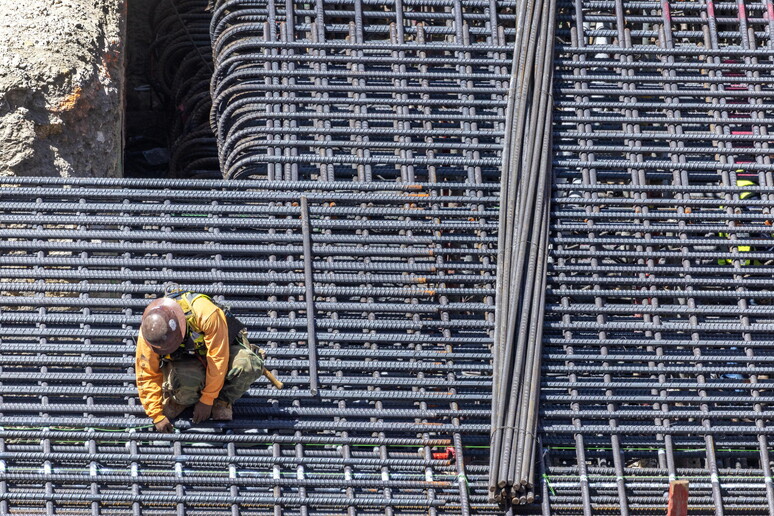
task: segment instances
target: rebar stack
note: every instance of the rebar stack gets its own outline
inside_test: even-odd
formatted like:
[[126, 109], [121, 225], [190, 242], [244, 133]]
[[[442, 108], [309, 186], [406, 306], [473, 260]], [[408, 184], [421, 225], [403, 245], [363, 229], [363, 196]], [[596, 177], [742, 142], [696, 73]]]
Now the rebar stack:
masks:
[[519, 51], [514, 55], [513, 76], [510, 88], [501, 191], [502, 202], [500, 210], [496, 326], [493, 350], [493, 389], [490, 467], [489, 483], [491, 495], [505, 506], [535, 502], [535, 472], [543, 315], [545, 300], [545, 284], [548, 238], [552, 156], [551, 137], [553, 103], [551, 98], [555, 19], [555, 3], [526, 1], [518, 3], [516, 47]]
[[541, 392], [541, 430], [544, 448], [538, 458], [546, 467], [546, 514], [664, 514], [669, 480], [689, 479], [691, 514], [774, 514], [771, 456], [773, 311], [771, 303], [774, 254], [771, 207], [774, 190], [770, 144], [773, 115], [774, 19], [771, 1], [723, 1], [671, 2], [579, 0], [559, 3], [554, 118], [554, 187]]
[[500, 175], [501, 153], [509, 73], [514, 46], [515, 2], [511, 0], [318, 0], [311, 2], [260, 0], [219, 0], [215, 5], [211, 29], [214, 61], [212, 126], [217, 136], [220, 163], [224, 178], [281, 180], [440, 182], [498, 183]]
[[168, 142], [170, 156], [168, 173], [172, 177], [221, 179], [214, 135], [209, 124], [209, 115], [212, 105], [209, 90], [213, 67], [209, 30], [211, 13], [206, 12], [207, 0], [163, 0], [153, 5], [152, 24], [154, 39], [151, 50], [150, 71], [155, 88], [166, 106], [170, 123]]
[[[494, 310], [497, 186], [456, 184], [356, 185], [275, 182], [253, 190], [256, 181], [135, 180], [5, 178], [2, 189], [0, 276], [3, 290], [0, 341], [0, 514], [141, 514], [145, 515], [498, 514], [498, 507], [487, 500], [487, 454], [491, 391], [489, 353]], [[178, 434], [155, 434], [136, 397], [133, 342], [145, 304], [163, 292], [166, 282], [215, 296], [247, 324], [250, 340], [268, 351], [267, 365], [286, 385], [279, 391], [261, 378], [235, 406], [235, 422], [191, 425], [189, 413], [177, 420]]]

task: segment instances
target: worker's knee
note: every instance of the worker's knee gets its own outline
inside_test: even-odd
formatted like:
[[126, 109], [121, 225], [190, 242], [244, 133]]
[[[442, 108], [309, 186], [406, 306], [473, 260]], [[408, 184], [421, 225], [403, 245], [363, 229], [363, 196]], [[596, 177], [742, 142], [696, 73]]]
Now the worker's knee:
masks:
[[186, 360], [172, 363], [170, 372], [168, 378], [169, 389], [171, 397], [178, 403], [182, 405], [191, 405], [196, 403], [199, 399], [206, 380], [206, 369], [197, 358], [193, 360]]

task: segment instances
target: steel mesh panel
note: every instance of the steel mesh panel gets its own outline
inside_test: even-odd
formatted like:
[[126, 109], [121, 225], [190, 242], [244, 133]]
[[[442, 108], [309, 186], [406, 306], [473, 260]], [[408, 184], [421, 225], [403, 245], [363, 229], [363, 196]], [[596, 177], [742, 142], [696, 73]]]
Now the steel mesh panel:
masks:
[[[4, 297], [0, 316], [0, 507], [2, 513], [99, 514], [497, 514], [497, 507], [487, 501], [486, 461], [491, 383], [489, 357], [493, 312], [497, 188], [456, 184], [347, 188], [325, 183], [277, 183], [270, 189], [248, 190], [255, 182], [42, 179], [6, 178], [0, 215], [0, 275]], [[250, 339], [268, 350], [268, 365], [287, 386], [279, 392], [261, 378], [235, 406], [235, 422], [191, 425], [187, 416], [177, 421], [178, 434], [153, 433], [135, 395], [133, 342], [145, 304], [163, 291], [165, 280], [221, 298], [248, 326]], [[305, 265], [299, 190], [306, 191], [312, 262]], [[307, 326], [305, 267], [312, 267], [316, 326]], [[319, 396], [310, 393], [310, 371], [318, 373]], [[310, 329], [316, 334], [317, 353], [308, 347]]]
[[542, 421], [551, 508], [556, 514], [664, 514], [669, 479], [689, 479], [691, 514], [771, 514], [774, 510], [770, 457], [772, 348], [771, 267], [773, 258], [770, 200], [773, 193], [768, 132], [772, 122], [772, 4], [768, 2], [581, 2], [560, 4], [555, 80], [555, 190], [543, 360]]
[[212, 126], [216, 134], [223, 177], [282, 180], [438, 182], [443, 181], [498, 182], [505, 104], [514, 40], [514, 3], [510, 1], [435, 0], [282, 2], [246, 0], [228, 0], [216, 2], [211, 29], [214, 61]]

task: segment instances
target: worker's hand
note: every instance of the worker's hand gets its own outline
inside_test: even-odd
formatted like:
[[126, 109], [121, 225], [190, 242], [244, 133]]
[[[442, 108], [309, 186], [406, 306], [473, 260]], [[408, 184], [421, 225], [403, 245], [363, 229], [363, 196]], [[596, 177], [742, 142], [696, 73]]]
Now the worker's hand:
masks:
[[154, 424], [156, 431], [163, 433], [171, 433], [174, 429], [172, 424], [169, 419], [165, 417], [164, 419]]
[[194, 423], [199, 423], [206, 420], [210, 418], [212, 410], [212, 405], [207, 405], [201, 402], [197, 402], [195, 406], [193, 411], [193, 415], [192, 419]]

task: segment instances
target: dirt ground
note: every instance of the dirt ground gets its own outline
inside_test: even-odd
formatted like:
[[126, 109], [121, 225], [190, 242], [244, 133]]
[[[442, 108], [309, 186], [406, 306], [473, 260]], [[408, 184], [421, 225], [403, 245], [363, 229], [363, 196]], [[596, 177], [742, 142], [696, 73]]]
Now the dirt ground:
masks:
[[121, 0], [0, 0], [0, 175], [113, 177], [120, 176], [122, 168], [124, 76], [124, 49], [125, 3]]

